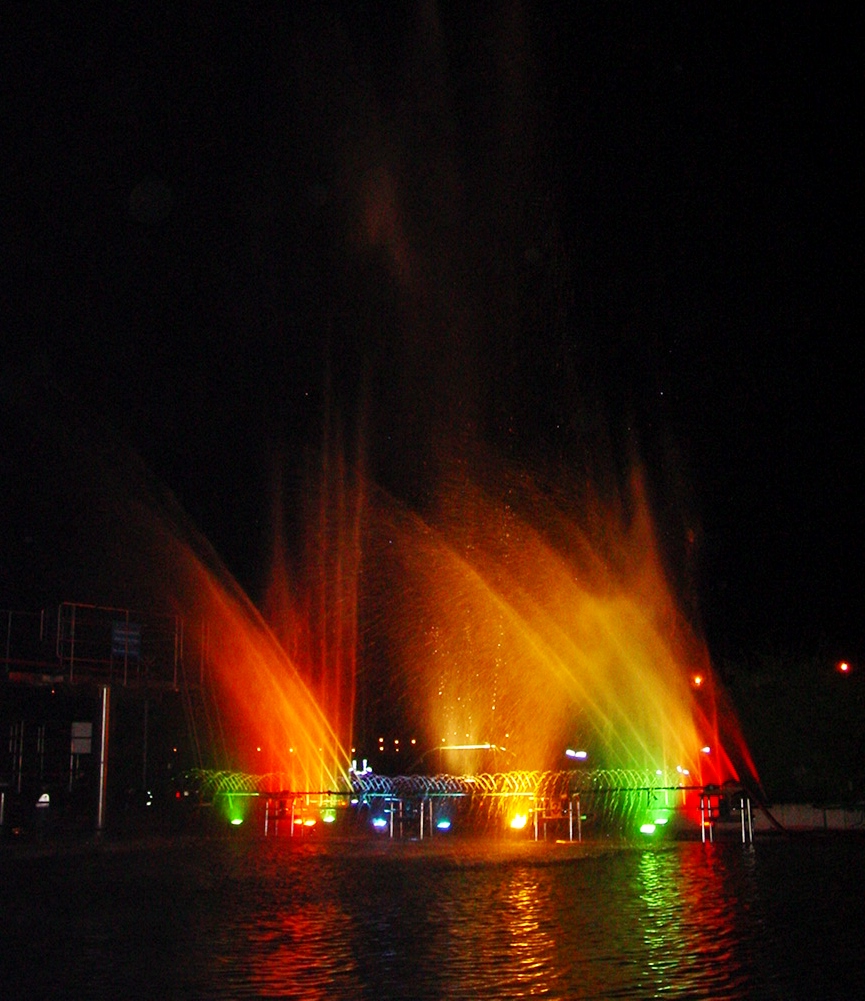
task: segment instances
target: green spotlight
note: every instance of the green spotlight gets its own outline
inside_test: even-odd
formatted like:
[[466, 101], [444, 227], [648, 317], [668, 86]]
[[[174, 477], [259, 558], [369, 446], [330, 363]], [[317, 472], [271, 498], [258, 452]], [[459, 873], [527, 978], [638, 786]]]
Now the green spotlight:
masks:
[[641, 825], [640, 829], [640, 833], [649, 836], [656, 832], [656, 825], [651, 822], [646, 822]]
[[246, 796], [235, 796], [230, 794], [221, 799], [221, 812], [226, 821], [232, 826], [239, 827], [244, 823], [245, 818], [248, 807]]

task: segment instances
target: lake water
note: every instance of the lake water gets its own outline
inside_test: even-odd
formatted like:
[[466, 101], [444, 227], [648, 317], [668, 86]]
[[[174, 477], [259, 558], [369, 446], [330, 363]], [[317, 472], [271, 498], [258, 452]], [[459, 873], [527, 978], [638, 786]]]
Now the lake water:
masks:
[[593, 998], [820, 999], [861, 997], [865, 973], [865, 838], [845, 836], [759, 839], [752, 849], [732, 841], [706, 845], [696, 842], [627, 846], [385, 841], [372, 843], [196, 838], [46, 849], [0, 845], [0, 997], [5, 999], [258, 998], [344, 999]]

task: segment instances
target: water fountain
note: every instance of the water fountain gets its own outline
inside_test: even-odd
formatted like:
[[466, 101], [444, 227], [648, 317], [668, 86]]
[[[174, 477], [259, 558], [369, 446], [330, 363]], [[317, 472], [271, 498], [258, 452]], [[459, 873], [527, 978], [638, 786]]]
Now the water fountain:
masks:
[[[580, 516], [519, 478], [517, 484], [502, 471], [498, 497], [464, 481], [458, 496], [444, 497], [437, 517], [424, 518], [369, 485], [322, 489], [316, 518], [312, 585], [298, 600], [287, 575], [274, 573], [269, 610], [277, 619], [269, 629], [240, 594], [218, 582], [196, 561], [195, 589], [201, 612], [221, 624], [215, 673], [233, 705], [243, 706], [267, 769], [199, 775], [197, 780], [209, 798], [255, 793], [285, 804], [367, 807], [389, 829], [433, 830], [435, 805], [477, 830], [506, 827], [516, 815], [530, 818], [530, 825], [558, 825], [568, 816], [569, 838], [588, 808], [598, 831], [662, 825], [683, 806], [695, 821], [706, 791], [755, 774], [702, 642], [680, 613], [662, 565], [641, 478], [635, 471], [628, 496], [617, 506], [603, 508], [596, 498]], [[403, 775], [381, 776], [373, 727], [356, 727], [350, 709], [371, 704], [376, 694], [356, 689], [380, 681], [374, 728], [389, 719], [414, 738], [403, 741]], [[371, 764], [359, 768], [355, 734]], [[336, 463], [340, 483], [346, 482], [345, 468]]]
[[[482, 357], [511, 341], [525, 356], [533, 342], [515, 328], [529, 321], [543, 338], [564, 324], [571, 288], [551, 206], [534, 188], [534, 111], [517, 78], [507, 73], [506, 99], [466, 109], [472, 122], [491, 112], [493, 123], [464, 139], [471, 157], [452, 146], [460, 132], [444, 96], [445, 36], [419, 22], [412, 28], [421, 58], [411, 67], [418, 105], [398, 127], [411, 102], [389, 113], [368, 95], [309, 120], [333, 122], [332, 146], [319, 151], [340, 190], [339, 245], [348, 247], [343, 271], [374, 278], [375, 293], [353, 287], [333, 313], [351, 313], [359, 341], [372, 330], [368, 355], [379, 360], [377, 404], [397, 442], [389, 459], [423, 472], [424, 484], [397, 496], [366, 472], [362, 446], [351, 460], [331, 415], [325, 416], [320, 466], [307, 484], [299, 555], [292, 555], [280, 518], [289, 501], [276, 492], [273, 571], [267, 597], [256, 607], [207, 543], [175, 508], [122, 478], [132, 496], [108, 516], [142, 536], [135, 548], [121, 531], [113, 571], [125, 579], [144, 575], [147, 588], [187, 621], [207, 624], [202, 646], [232, 739], [231, 773], [257, 780], [220, 778], [220, 789], [345, 796], [374, 792], [352, 763], [366, 758], [378, 772], [385, 747], [400, 746], [400, 769], [420, 775], [521, 775], [516, 796], [546, 786], [544, 776], [575, 772], [604, 777], [610, 789], [719, 785], [753, 769], [714, 675], [705, 645], [684, 616], [665, 570], [642, 477], [636, 468], [627, 487], [603, 496], [559, 468], [542, 490], [516, 461], [511, 466], [483, 444]], [[489, 802], [510, 784], [503, 778], [480, 783]], [[474, 178], [459, 171], [465, 161], [487, 166]], [[568, 749], [585, 750], [587, 764], [573, 765]], [[582, 779], [571, 777], [565, 791], [588, 790]], [[497, 372], [499, 397], [508, 396], [507, 377]]]

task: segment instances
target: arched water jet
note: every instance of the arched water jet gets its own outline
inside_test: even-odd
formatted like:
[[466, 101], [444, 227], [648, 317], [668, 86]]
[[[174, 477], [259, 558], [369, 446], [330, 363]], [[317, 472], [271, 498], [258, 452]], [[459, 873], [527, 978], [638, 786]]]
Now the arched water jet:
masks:
[[232, 803], [252, 796], [264, 803], [265, 827], [268, 815], [320, 816], [331, 824], [339, 811], [351, 815], [339, 828], [369, 835], [371, 827], [387, 827], [392, 837], [398, 824], [398, 837], [424, 837], [424, 823], [429, 837], [436, 819], [447, 819], [437, 830], [456, 831], [464, 835], [503, 837], [528, 826], [527, 836], [545, 840], [630, 839], [657, 829], [693, 836], [703, 824], [715, 825], [722, 802], [734, 803], [749, 797], [736, 782], [723, 787], [695, 785], [683, 774], [632, 769], [599, 769], [584, 771], [526, 771], [498, 773], [382, 776], [370, 773], [351, 773], [349, 790], [303, 790], [291, 785], [291, 776], [284, 774], [256, 775], [242, 772], [197, 770], [186, 774], [186, 785], [200, 803], [225, 804], [230, 818]]

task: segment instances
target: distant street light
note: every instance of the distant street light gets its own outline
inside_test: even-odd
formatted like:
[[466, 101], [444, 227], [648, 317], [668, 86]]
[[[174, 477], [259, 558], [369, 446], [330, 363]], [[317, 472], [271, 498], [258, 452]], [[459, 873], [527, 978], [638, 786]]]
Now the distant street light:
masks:
[[565, 752], [567, 757], [580, 760], [584, 760], [588, 757], [588, 753], [584, 750], [575, 750], [568, 748]]

